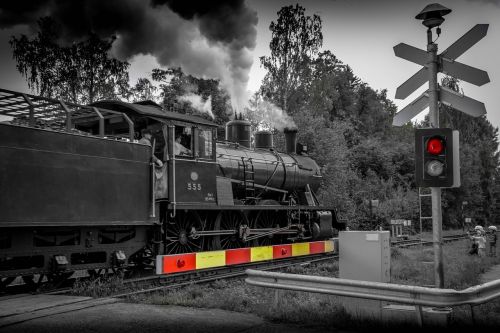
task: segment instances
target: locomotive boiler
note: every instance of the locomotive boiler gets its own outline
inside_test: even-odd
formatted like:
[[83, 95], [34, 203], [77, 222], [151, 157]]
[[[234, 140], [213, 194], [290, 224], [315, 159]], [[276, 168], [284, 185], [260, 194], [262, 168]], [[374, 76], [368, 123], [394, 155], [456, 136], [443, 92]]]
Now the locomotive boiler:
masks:
[[[255, 148], [251, 150], [250, 143], [251, 139], [250, 123], [242, 119], [236, 119], [226, 124], [226, 144], [218, 144], [217, 149], [219, 169], [218, 176], [228, 177], [243, 183], [245, 192], [256, 192], [254, 193], [239, 193], [243, 200], [252, 201], [265, 199], [279, 202], [281, 197], [287, 197], [292, 194], [314, 193], [319, 187], [322, 178], [320, 169], [314, 160], [307, 156], [302, 150], [297, 155], [296, 148], [297, 144], [296, 139], [297, 129], [285, 129], [285, 152], [278, 152], [273, 145], [273, 135], [267, 131], [260, 131], [255, 133]], [[295, 197], [296, 203], [299, 199], [304, 202], [305, 197]], [[313, 198], [309, 198], [309, 205], [315, 205]]]
[[[307, 148], [297, 143], [295, 130], [285, 130], [286, 148], [283, 153], [274, 149], [272, 133], [261, 131], [252, 136], [250, 123], [238, 117], [226, 125], [225, 140], [217, 139], [218, 124], [196, 116], [167, 111], [152, 102], [130, 103], [118, 101], [102, 101], [86, 106], [0, 89], [0, 115], [9, 117], [0, 120], [0, 165], [2, 173], [0, 180], [0, 287], [7, 285], [18, 275], [28, 283], [34, 283], [35, 274], [53, 279], [64, 279], [76, 270], [88, 270], [89, 274], [98, 274], [101, 270], [152, 267], [156, 255], [163, 255], [301, 242], [328, 239], [342, 226], [337, 222], [335, 208], [322, 206], [315, 194], [321, 183], [320, 167], [307, 154]], [[140, 132], [145, 129], [150, 130], [154, 136], [148, 144], [138, 142]], [[163, 166], [154, 164], [155, 160], [163, 161]]]

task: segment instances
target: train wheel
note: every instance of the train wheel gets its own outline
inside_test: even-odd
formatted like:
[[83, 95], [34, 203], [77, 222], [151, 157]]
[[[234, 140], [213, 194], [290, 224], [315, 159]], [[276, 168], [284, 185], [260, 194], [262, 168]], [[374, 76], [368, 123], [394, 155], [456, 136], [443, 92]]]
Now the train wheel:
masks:
[[[280, 225], [280, 213], [275, 211], [265, 210], [260, 210], [257, 214], [253, 220], [252, 228], [257, 229], [263, 229], [278, 228]], [[282, 243], [284, 241], [284, 237], [281, 235], [272, 234], [255, 239], [258, 246], [265, 246]], [[273, 200], [264, 200], [259, 203], [259, 205], [267, 206], [280, 205], [277, 201]]]
[[[276, 212], [268, 211], [260, 211], [256, 216], [253, 226], [254, 229], [272, 228], [276, 227], [277, 221], [277, 216]], [[273, 234], [257, 238], [256, 241], [259, 246], [265, 246], [275, 244], [279, 236]]]
[[166, 234], [168, 243], [166, 249], [166, 254], [172, 254], [185, 253], [198, 252], [203, 250], [203, 242], [204, 238], [200, 236], [196, 237], [196, 231], [202, 231], [204, 228], [203, 223], [196, 212], [190, 212], [184, 213], [178, 212], [177, 218], [171, 223], [166, 223], [167, 227]]
[[7, 286], [15, 280], [15, 277], [8, 277], [6, 278], [0, 278], [0, 291], [4, 290]]
[[240, 227], [245, 226], [249, 226], [247, 219], [244, 214], [238, 211], [221, 211], [217, 216], [214, 225], [214, 229], [224, 231], [226, 232], [231, 231], [236, 231], [232, 234], [220, 234], [213, 237], [213, 249], [216, 250], [227, 249], [231, 249], [252, 246], [254, 242], [248, 242], [244, 241], [240, 235]]

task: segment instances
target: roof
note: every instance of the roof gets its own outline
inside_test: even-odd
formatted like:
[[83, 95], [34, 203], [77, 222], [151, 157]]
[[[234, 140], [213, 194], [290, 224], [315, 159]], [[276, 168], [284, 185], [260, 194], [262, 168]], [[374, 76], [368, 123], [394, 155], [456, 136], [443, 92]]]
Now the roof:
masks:
[[125, 114], [137, 114], [153, 118], [158, 121], [165, 122], [169, 121], [175, 124], [184, 123], [197, 124], [212, 127], [217, 127], [218, 125], [211, 121], [197, 116], [177, 113], [163, 110], [160, 106], [151, 101], [147, 101], [138, 103], [130, 103], [112, 100], [104, 100], [88, 105], [81, 105], [69, 102], [65, 102], [52, 98], [37, 96], [0, 88], [0, 116], [7, 116], [13, 118], [8, 122], [16, 124], [21, 124], [46, 128], [51, 128], [57, 130], [72, 129], [71, 123], [75, 122], [77, 123], [86, 120], [94, 120], [114, 118], [121, 118]]
[[[4, 89], [0, 89], [0, 115], [12, 117], [12, 123], [30, 123], [31, 125], [49, 127], [55, 129], [59, 129], [69, 125], [67, 116], [71, 114], [71, 119], [90, 117], [96, 117], [96, 107], [80, 105], [51, 98], [32, 95]], [[99, 109], [100, 115], [105, 118], [116, 117], [121, 116], [118, 112], [110, 110]]]
[[150, 117], [158, 118], [167, 120], [171, 120], [199, 124], [209, 126], [216, 127], [219, 126], [215, 123], [198, 116], [178, 113], [176, 112], [167, 111], [158, 106], [146, 105], [135, 103], [130, 103], [112, 100], [104, 100], [90, 104], [93, 106], [126, 113], [134, 113]]

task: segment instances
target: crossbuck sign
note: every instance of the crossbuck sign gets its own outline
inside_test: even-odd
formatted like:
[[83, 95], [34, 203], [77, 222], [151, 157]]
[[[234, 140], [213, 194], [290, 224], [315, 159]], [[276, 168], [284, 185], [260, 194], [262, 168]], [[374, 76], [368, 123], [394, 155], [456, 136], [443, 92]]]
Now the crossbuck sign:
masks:
[[[479, 24], [475, 26], [438, 56], [438, 71], [461, 80], [480, 86], [486, 83], [490, 82], [489, 77], [487, 72], [461, 63], [454, 60], [457, 58], [480, 40], [487, 34], [488, 24]], [[404, 99], [421, 86], [428, 81], [430, 68], [427, 66], [428, 58], [428, 52], [403, 43], [394, 46], [395, 55], [423, 66], [423, 67], [409, 79], [397, 88], [396, 95], [396, 99]], [[444, 87], [439, 87], [438, 98], [441, 103], [472, 116], [477, 117], [486, 114], [486, 110], [483, 103]], [[416, 116], [429, 105], [429, 93], [426, 91], [394, 116], [392, 125], [401, 126]]]

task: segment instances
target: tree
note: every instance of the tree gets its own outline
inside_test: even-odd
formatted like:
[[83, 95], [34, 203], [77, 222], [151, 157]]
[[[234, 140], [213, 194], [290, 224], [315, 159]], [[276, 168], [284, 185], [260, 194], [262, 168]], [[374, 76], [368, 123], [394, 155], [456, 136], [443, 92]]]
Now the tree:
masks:
[[[441, 104], [440, 121], [440, 127], [448, 127], [459, 130], [460, 138], [461, 187], [447, 191], [444, 196], [444, 204], [449, 208], [445, 213], [450, 222], [461, 225], [461, 204], [464, 200], [468, 202], [467, 208], [470, 213], [474, 213], [475, 222], [483, 224], [487, 221], [493, 223], [492, 219], [496, 201], [494, 195], [499, 164], [498, 141], [498, 128], [494, 128], [485, 116], [475, 118]], [[444, 77], [441, 84], [459, 93], [460, 90], [459, 80], [451, 77]]]
[[360, 79], [356, 77], [349, 66], [344, 64], [330, 51], [326, 50], [318, 54], [318, 56], [311, 64], [312, 68], [311, 81], [308, 87], [308, 107], [327, 116], [332, 120], [346, 120], [352, 112], [355, 98], [355, 89], [360, 83]]
[[158, 93], [158, 88], [154, 86], [150, 80], [146, 78], [139, 78], [135, 85], [130, 88], [128, 99], [132, 99], [132, 102], [137, 102], [141, 101], [150, 100], [154, 102], [158, 102], [159, 98]]
[[261, 90], [263, 96], [271, 101], [291, 115], [296, 111], [304, 92], [307, 87], [311, 60], [317, 53], [323, 42], [321, 18], [317, 15], [305, 16], [305, 9], [297, 4], [296, 6], [286, 6], [279, 11], [277, 22], [272, 22], [270, 26], [272, 37], [270, 44], [271, 56], [260, 58], [261, 64], [267, 71]]
[[19, 72], [26, 78], [29, 88], [36, 91], [40, 95], [64, 100], [81, 104], [88, 104], [101, 99], [113, 99], [127, 95], [129, 77], [128, 73], [129, 63], [110, 58], [108, 54], [116, 37], [103, 39], [91, 32], [86, 40], [75, 42], [67, 46], [60, 46], [58, 42], [60, 29], [49, 16], [38, 20], [39, 33], [31, 40], [25, 35], [11, 38], [10, 43]]

